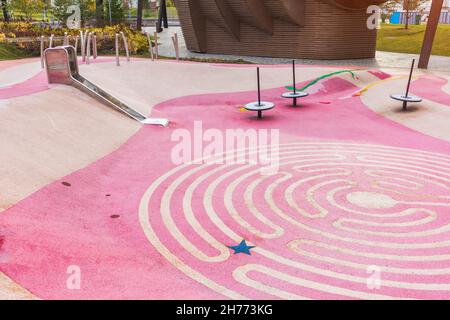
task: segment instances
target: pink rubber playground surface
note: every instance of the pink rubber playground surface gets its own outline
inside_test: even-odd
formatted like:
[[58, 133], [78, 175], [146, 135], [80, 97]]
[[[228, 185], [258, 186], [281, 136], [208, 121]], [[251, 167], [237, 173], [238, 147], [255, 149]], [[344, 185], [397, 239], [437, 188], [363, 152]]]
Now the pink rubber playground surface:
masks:
[[[450, 293], [450, 143], [404, 126], [373, 111], [354, 93], [361, 88], [344, 77], [333, 77], [321, 82], [295, 109], [279, 95], [287, 90], [281, 86], [263, 90], [263, 99], [276, 103], [277, 107], [258, 120], [253, 113], [241, 111], [242, 105], [255, 99], [255, 91], [187, 95], [153, 105], [152, 116], [170, 118], [170, 128], [143, 127], [117, 149], [87, 166], [49, 184], [0, 213], [0, 253], [5, 259], [0, 260], [0, 271], [37, 297], [44, 299], [214, 299], [233, 298], [268, 299], [387, 299], [395, 298], [448, 299]], [[272, 175], [261, 175], [258, 164], [173, 164], [171, 154], [176, 143], [170, 138], [176, 129], [186, 129], [193, 135], [194, 121], [202, 121], [202, 130], [217, 129], [223, 133], [228, 129], [278, 129], [280, 136], [279, 171]], [[412, 92], [433, 103], [450, 107], [450, 97], [443, 89], [448, 80], [432, 74], [419, 76], [413, 83]], [[27, 80], [0, 90], [0, 99], [6, 100], [49, 91], [43, 72]], [[67, 289], [67, 267], [77, 265], [81, 271], [81, 289]], [[253, 246], [252, 255], [234, 254], [227, 246], [238, 244], [243, 239]], [[391, 75], [373, 69], [371, 73], [380, 79], [389, 79]], [[415, 113], [407, 112], [404, 117], [412, 117]]]

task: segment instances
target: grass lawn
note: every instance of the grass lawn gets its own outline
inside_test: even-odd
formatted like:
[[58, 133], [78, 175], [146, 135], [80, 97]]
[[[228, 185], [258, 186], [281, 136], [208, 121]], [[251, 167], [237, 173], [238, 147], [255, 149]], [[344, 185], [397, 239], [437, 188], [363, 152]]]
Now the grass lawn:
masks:
[[[404, 25], [382, 25], [381, 30], [378, 31], [377, 50], [384, 51], [404, 53], [412, 53], [416, 54], [420, 53], [421, 48], [426, 26], [424, 25], [410, 25], [408, 30], [404, 29]], [[432, 52], [433, 55], [450, 56], [450, 25], [439, 24]]]
[[28, 57], [30, 55], [28, 55], [21, 50], [17, 49], [14, 45], [4, 43], [0, 43], [0, 60], [10, 60]]

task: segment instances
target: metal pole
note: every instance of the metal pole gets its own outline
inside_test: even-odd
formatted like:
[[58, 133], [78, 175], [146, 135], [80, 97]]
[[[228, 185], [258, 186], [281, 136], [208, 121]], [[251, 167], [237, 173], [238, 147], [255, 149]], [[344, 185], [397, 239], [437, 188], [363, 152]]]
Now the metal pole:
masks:
[[49, 42], [49, 48], [52, 48], [53, 46], [53, 41], [54, 37], [53, 33], [50, 37]]
[[75, 50], [75, 54], [77, 57], [77, 49], [79, 40], [79, 36], [77, 35], [75, 39], [75, 45], [74, 43]]
[[295, 95], [296, 93], [296, 77], [295, 64], [295, 60], [292, 61], [293, 73], [293, 89]]
[[175, 52], [176, 60], [179, 61], [179, 50], [178, 37], [176, 32], [172, 37], [172, 41], [174, 46]]
[[179, 44], [178, 34], [176, 32], [175, 34], [174, 37], [175, 35], [176, 47], [176, 55], [178, 61], [180, 57]]
[[80, 46], [82, 61], [84, 62], [86, 58], [85, 55], [85, 35], [83, 31], [81, 29], [80, 32]]
[[97, 37], [95, 33], [93, 35], [93, 58], [96, 59], [97, 59], [98, 54], [97, 45]]
[[88, 35], [86, 54], [86, 64], [90, 64], [91, 47], [92, 38], [92, 34], [90, 31]]
[[[257, 79], [258, 95], [258, 106], [261, 106], [261, 100], [260, 83], [260, 69], [261, 68], [257, 67]], [[262, 118], [262, 111], [260, 110], [258, 110], [258, 118]]]
[[149, 51], [151, 58], [152, 61], [154, 61], [154, 58], [153, 47], [150, 35], [147, 31], [146, 34], [149, 45]]
[[[412, 77], [415, 64], [415, 59], [413, 59], [411, 68], [410, 73], [406, 90], [405, 98], [408, 98]], [[407, 106], [407, 101], [403, 101], [403, 109], [406, 110]]]
[[116, 57], [116, 66], [120, 66], [119, 49], [119, 34], [116, 33], [115, 36], [115, 41]]
[[123, 40], [126, 53], [127, 61], [128, 63], [130, 60], [130, 58], [128, 44], [127, 39], [124, 33], [122, 32], [120, 32], [121, 35]]
[[41, 67], [43, 68], [45, 67], [44, 60], [44, 36], [41, 36], [40, 43], [40, 49], [41, 63]]
[[158, 59], [159, 59], [159, 50], [158, 37], [158, 33], [156, 30], [154, 34], [155, 48], [155, 58]]
[[428, 20], [421, 52], [418, 67], [427, 70], [432, 50], [433, 44], [440, 18], [440, 13], [442, 9], [443, 5], [443, 0], [433, 0]]
[[86, 52], [88, 37], [89, 31], [87, 30], [86, 29], [84, 37], [84, 41], [85, 45], [84, 44], [85, 51], [85, 55], [86, 53]]
[[261, 100], [260, 83], [260, 69], [261, 68], [257, 67], [257, 79], [258, 95], [258, 106], [261, 106]]
[[413, 72], [415, 64], [415, 59], [413, 59], [411, 68], [408, 82], [406, 92], [405, 98], [407, 98], [408, 97], [411, 83]]
[[[293, 71], [293, 86], [294, 90], [293, 88], [294, 96], [297, 92], [296, 87], [296, 75], [295, 64], [295, 60], [292, 61]], [[293, 102], [294, 106], [297, 106], [297, 99], [298, 98], [294, 97]]]

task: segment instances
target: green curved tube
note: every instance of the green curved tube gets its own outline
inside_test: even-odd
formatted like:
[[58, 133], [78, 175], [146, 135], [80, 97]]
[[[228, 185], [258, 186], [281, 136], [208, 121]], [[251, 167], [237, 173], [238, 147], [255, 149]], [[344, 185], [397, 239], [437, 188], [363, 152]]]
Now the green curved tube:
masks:
[[[327, 74], [326, 74], [315, 79], [302, 88], [298, 89], [295, 90], [299, 91], [303, 91], [317, 83], [321, 80], [325, 79], [326, 78], [334, 76], [338, 74], [346, 73], [350, 73], [355, 80], [355, 76], [356, 77], [353, 71], [351, 70], [342, 70]], [[294, 87], [292, 86], [286, 86], [286, 89], [289, 90], [294, 90]]]

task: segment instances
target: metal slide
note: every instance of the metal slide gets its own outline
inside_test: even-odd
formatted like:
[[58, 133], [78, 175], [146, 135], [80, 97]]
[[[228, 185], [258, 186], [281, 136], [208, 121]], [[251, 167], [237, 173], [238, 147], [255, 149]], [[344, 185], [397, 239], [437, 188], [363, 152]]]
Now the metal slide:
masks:
[[45, 58], [48, 80], [49, 83], [59, 83], [73, 86], [110, 107], [119, 111], [138, 121], [143, 124], [154, 125], [160, 125], [166, 127], [169, 125], [169, 120], [161, 118], [148, 118], [122, 102], [86, 79], [79, 74], [77, 58], [74, 47], [70, 46], [61, 46], [47, 49], [44, 54]]

